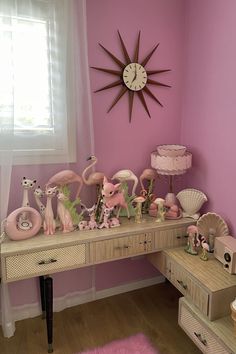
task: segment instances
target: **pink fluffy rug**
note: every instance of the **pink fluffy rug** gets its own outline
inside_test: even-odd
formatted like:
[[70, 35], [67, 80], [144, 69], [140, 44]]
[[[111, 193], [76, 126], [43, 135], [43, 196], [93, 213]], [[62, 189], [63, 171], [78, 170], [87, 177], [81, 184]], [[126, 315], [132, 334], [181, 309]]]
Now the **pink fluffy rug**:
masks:
[[140, 334], [135, 335], [128, 338], [111, 342], [100, 348], [96, 348], [91, 350], [86, 351], [82, 353], [76, 353], [79, 354], [160, 354], [157, 350], [153, 348], [149, 340], [148, 339], [144, 334], [140, 333]]

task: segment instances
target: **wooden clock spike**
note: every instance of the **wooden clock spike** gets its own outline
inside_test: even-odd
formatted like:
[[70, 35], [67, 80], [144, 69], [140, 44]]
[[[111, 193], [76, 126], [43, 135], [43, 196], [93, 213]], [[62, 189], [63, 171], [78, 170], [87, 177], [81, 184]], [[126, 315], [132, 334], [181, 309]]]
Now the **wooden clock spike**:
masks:
[[120, 71], [116, 70], [107, 69], [98, 67], [90, 67], [96, 70], [108, 73], [113, 75], [120, 76], [121, 76], [121, 75]]
[[161, 103], [153, 94], [147, 87], [148, 86], [144, 87], [144, 90], [148, 96], [149, 95], [153, 100], [155, 100], [162, 108], [163, 106]]
[[119, 85], [123, 83], [123, 82], [120, 78], [120, 80], [114, 82], [110, 84], [103, 87], [102, 88], [95, 91], [94, 92], [94, 93], [102, 91], [108, 89], [112, 88]]
[[134, 62], [137, 63], [138, 63], [139, 51], [140, 39], [141, 31], [139, 31], [138, 37], [135, 50], [134, 58]]
[[131, 123], [132, 116], [133, 104], [134, 95], [134, 91], [129, 91], [129, 123]]
[[126, 65], [124, 64], [116, 57], [101, 44], [99, 42], [99, 44], [108, 55], [112, 58], [115, 63], [116, 63], [123, 69]]
[[145, 67], [145, 66], [155, 51], [159, 45], [159, 42], [154, 48], [147, 56], [141, 63], [141, 65]]
[[122, 38], [118, 29], [118, 33], [120, 40], [124, 55], [126, 62], [129, 63], [131, 62], [131, 60], [129, 56], [126, 48]]
[[150, 119], [151, 117], [151, 116], [148, 109], [144, 96], [142, 92], [143, 91], [137, 91], [138, 95], [139, 98], [147, 113], [149, 117]]
[[169, 87], [169, 88], [172, 86], [165, 84], [164, 84], [160, 82], [154, 80], [148, 79], [147, 78], [147, 83], [153, 85], [161, 86], [165, 87]]
[[171, 69], [167, 69], [163, 70], [147, 70], [147, 74], [148, 76], [152, 75], [166, 72], [171, 71]]
[[115, 99], [110, 107], [107, 112], [108, 114], [111, 110], [120, 99], [128, 89], [126, 88], [128, 87], [123, 86], [125, 87], [122, 87], [118, 95]]

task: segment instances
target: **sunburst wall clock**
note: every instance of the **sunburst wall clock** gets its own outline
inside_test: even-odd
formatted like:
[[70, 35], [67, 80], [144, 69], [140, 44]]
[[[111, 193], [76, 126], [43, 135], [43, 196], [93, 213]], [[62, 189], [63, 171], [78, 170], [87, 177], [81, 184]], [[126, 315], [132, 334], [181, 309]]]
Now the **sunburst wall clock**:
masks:
[[112, 88], [117, 86], [121, 86], [121, 88], [108, 110], [107, 113], [114, 107], [127, 91], [129, 96], [129, 122], [131, 122], [134, 98], [134, 94], [137, 95], [149, 117], [151, 117], [145, 98], [144, 93], [152, 99], [163, 108], [162, 104], [147, 86], [152, 85], [163, 87], [171, 87], [171, 86], [149, 78], [150, 76], [170, 71], [170, 69], [152, 70], [147, 70], [146, 67], [147, 63], [154, 53], [159, 45], [159, 42], [142, 61], [139, 61], [140, 31], [139, 31], [133, 60], [129, 55], [119, 31], [118, 32], [119, 38], [124, 56], [125, 62], [121, 61], [101, 44], [99, 43], [100, 47], [107, 53], [118, 66], [120, 70], [115, 70], [98, 67], [90, 67], [92, 68], [118, 77], [119, 79], [95, 91], [98, 92]]

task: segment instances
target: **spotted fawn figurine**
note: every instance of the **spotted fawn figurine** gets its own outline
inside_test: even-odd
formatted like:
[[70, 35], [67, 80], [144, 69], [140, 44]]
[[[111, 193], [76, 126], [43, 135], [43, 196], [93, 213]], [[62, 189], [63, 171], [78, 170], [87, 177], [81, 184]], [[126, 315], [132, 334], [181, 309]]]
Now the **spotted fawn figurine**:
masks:
[[47, 198], [46, 206], [45, 211], [43, 226], [45, 235], [51, 235], [55, 234], [56, 224], [52, 207], [52, 198], [56, 195], [57, 189], [56, 185], [55, 187], [49, 188], [46, 189], [45, 194]]
[[105, 228], [109, 228], [110, 226], [109, 218], [111, 214], [112, 210], [113, 212], [114, 207], [109, 208], [105, 207], [103, 209], [103, 220], [101, 224], [99, 225], [99, 229]]
[[95, 219], [96, 205], [95, 203], [91, 208], [87, 208], [86, 205], [81, 203], [81, 208], [88, 213], [89, 219], [88, 223], [86, 224], [88, 224], [88, 228], [91, 230], [96, 229], [98, 227], [97, 223]]

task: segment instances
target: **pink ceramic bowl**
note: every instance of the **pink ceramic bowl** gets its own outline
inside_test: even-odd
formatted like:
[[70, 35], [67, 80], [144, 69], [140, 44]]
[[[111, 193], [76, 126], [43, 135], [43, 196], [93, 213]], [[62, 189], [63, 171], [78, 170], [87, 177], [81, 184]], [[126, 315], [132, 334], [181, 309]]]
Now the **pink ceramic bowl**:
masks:
[[163, 145], [161, 145], [157, 146], [157, 152], [158, 150], [159, 155], [164, 156], [175, 157], [179, 156], [183, 156], [184, 155], [186, 151], [186, 147], [182, 145], [170, 144], [171, 145], [165, 144]]

